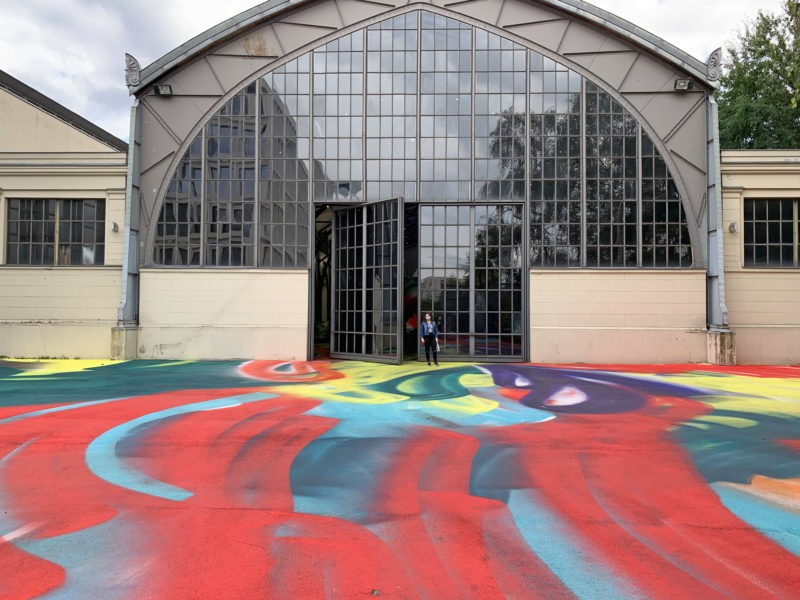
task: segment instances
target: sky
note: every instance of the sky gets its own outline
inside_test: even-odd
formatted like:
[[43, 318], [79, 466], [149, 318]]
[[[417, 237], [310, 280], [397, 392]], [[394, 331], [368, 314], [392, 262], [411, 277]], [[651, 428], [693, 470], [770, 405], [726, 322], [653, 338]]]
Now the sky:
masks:
[[[131, 99], [124, 82], [124, 53], [131, 53], [143, 68], [188, 40], [221, 22], [260, 3], [250, 0], [0, 0], [0, 69], [120, 138], [128, 141]], [[616, 15], [658, 36], [703, 62], [713, 50], [733, 43], [746, 22], [753, 22], [759, 10], [781, 13], [782, 0], [594, 0], [590, 3]]]

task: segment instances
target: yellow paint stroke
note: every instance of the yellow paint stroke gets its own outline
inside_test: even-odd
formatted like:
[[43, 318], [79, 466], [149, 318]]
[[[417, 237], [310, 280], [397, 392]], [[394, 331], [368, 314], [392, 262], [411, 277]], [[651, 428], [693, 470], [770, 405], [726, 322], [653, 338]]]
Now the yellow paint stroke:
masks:
[[351, 381], [340, 379], [333, 382], [310, 384], [293, 384], [287, 387], [281, 386], [265, 387], [264, 389], [273, 393], [280, 394], [288, 393], [294, 396], [300, 396], [322, 401], [347, 402], [365, 404], [385, 404], [407, 400], [408, 396], [360, 388]]
[[[709, 430], [711, 429], [709, 425], [708, 425], [693, 421], [682, 424], [682, 425], [694, 427], [694, 428], [702, 430]], [[670, 428], [673, 429], [678, 429], [676, 428]]]
[[[10, 359], [5, 362], [12, 362], [21, 363], [22, 372], [12, 375], [12, 377], [41, 377], [69, 373], [79, 372], [100, 367], [118, 364], [127, 361], [121, 360], [87, 359]], [[24, 364], [30, 365], [25, 368]]]
[[498, 402], [490, 399], [482, 398], [473, 395], [463, 396], [463, 397], [429, 401], [427, 404], [438, 409], [454, 411], [472, 415], [491, 411], [499, 406]]
[[[424, 393], [426, 378], [436, 376], [438, 370], [443, 373], [448, 367], [473, 366], [472, 363], [449, 363], [436, 369], [421, 363], [411, 363], [395, 366], [354, 361], [336, 363], [335, 368], [346, 377], [310, 384], [292, 384], [289, 388], [274, 386], [264, 388], [278, 394], [285, 393], [317, 399], [323, 401], [368, 404], [385, 404], [412, 400], [425, 402], [436, 408], [460, 412], [471, 415], [487, 412], [497, 407], [499, 403], [493, 400], [478, 397], [468, 393], [457, 398], [437, 399], [427, 399]], [[476, 372], [461, 375], [458, 382], [467, 389], [495, 387], [490, 374]], [[405, 377], [409, 379], [399, 383], [392, 393], [375, 388], [389, 381]]]
[[[774, 378], [756, 377], [738, 374], [723, 374], [698, 371], [682, 374], [672, 374], [655, 377], [659, 380], [689, 386], [707, 393], [692, 398], [706, 403], [714, 408], [736, 412], [783, 417], [800, 417], [800, 378]], [[630, 374], [635, 377], [640, 374]]]
[[756, 420], [730, 416], [720, 416], [712, 414], [697, 417], [695, 421], [708, 422], [740, 429], [757, 426], [760, 423]]
[[181, 365], [192, 364], [198, 361], [193, 360], [177, 360], [175, 361], [169, 361], [157, 364], [147, 365], [146, 364], [145, 368], [157, 368], [172, 367]]
[[492, 388], [496, 387], [492, 377], [489, 373], [467, 373], [460, 378], [460, 382], [467, 388]]

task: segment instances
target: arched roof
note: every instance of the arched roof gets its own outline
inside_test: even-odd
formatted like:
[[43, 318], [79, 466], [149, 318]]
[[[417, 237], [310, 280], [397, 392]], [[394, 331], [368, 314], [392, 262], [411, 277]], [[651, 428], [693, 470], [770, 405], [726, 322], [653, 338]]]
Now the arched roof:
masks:
[[[141, 70], [137, 81], [128, 81], [129, 92], [134, 95], [154, 84], [166, 75], [222, 42], [232, 39], [265, 21], [281, 13], [300, 6], [313, 3], [317, 0], [269, 0], [218, 24], [181, 45]], [[626, 40], [649, 51], [711, 88], [717, 87], [716, 77], [709, 77], [709, 70], [706, 64], [655, 35], [611, 13], [581, 0], [534, 0], [538, 4], [562, 11], [612, 32]], [[445, 8], [450, 4], [464, 4], [461, 0], [446, 1], [441, 4]], [[387, 4], [387, 11], [392, 7]]]

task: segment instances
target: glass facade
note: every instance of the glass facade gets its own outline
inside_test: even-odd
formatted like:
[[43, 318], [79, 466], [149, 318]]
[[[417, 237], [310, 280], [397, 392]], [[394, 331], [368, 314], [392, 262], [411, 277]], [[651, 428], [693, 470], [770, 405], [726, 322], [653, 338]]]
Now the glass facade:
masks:
[[152, 257], [155, 264], [178, 266], [305, 268], [309, 263], [309, 207], [314, 203], [347, 203], [403, 197], [406, 202], [458, 203], [516, 201], [523, 203], [529, 268], [644, 268], [692, 266], [692, 254], [686, 218], [678, 191], [655, 145], [637, 120], [606, 91], [556, 60], [483, 29], [432, 12], [414, 10], [345, 35], [283, 65], [244, 88], [208, 121], [186, 152], [169, 185], [158, 220]]
[[[622, 268], [687, 268], [694, 264], [689, 229], [678, 189], [652, 138], [614, 95], [558, 60], [479, 27], [429, 11], [411, 10], [341, 36], [291, 60], [241, 89], [204, 126], [186, 152], [169, 185], [155, 231], [153, 263], [167, 266], [307, 268], [312, 260], [309, 233], [312, 208], [395, 201], [415, 208], [416, 244], [403, 276], [415, 278], [419, 310], [436, 314], [450, 357], [524, 358], [527, 269]], [[341, 213], [332, 221], [335, 267], [332, 277], [332, 350], [343, 355], [368, 354], [381, 360], [401, 351], [392, 331], [396, 326], [398, 263], [377, 263], [392, 252], [379, 235], [388, 224], [380, 216], [355, 211]], [[393, 244], [403, 243], [403, 222], [393, 234]]]
[[583, 195], [581, 151], [582, 131], [582, 95], [583, 77], [548, 58], [532, 51], [529, 56], [530, 100], [530, 129], [527, 137], [530, 141], [530, 267], [577, 267], [582, 265], [582, 235]]
[[412, 12], [383, 22], [368, 29], [366, 33], [366, 82], [364, 139], [365, 143], [366, 178], [363, 184], [366, 190], [365, 198], [382, 198], [403, 197], [407, 202], [417, 199], [418, 115], [417, 106], [418, 86], [419, 34], [416, 13]]
[[474, 204], [469, 205], [430, 205], [420, 207], [419, 314], [431, 312], [440, 330], [440, 344], [447, 356], [464, 357], [524, 357], [523, 314], [524, 257], [523, 252], [523, 204]]

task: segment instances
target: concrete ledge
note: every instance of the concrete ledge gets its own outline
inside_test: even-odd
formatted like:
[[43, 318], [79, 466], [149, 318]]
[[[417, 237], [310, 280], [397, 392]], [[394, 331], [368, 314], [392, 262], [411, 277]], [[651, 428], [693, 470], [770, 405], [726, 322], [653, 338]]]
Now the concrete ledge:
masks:
[[137, 358], [164, 359], [213, 360], [260, 359], [289, 360], [306, 360], [308, 351], [308, 327], [253, 326], [201, 326], [193, 327], [139, 326]]
[[547, 363], [643, 364], [686, 363], [703, 363], [707, 361], [707, 332], [703, 330], [596, 328], [535, 328], [531, 329], [531, 361]]
[[0, 323], [0, 355], [15, 358], [109, 358], [113, 326], [117, 323], [99, 322], [78, 322], [66, 323], [48, 322], [10, 323]]
[[736, 336], [736, 356], [737, 364], [744, 365], [800, 365], [800, 326], [731, 326]]

